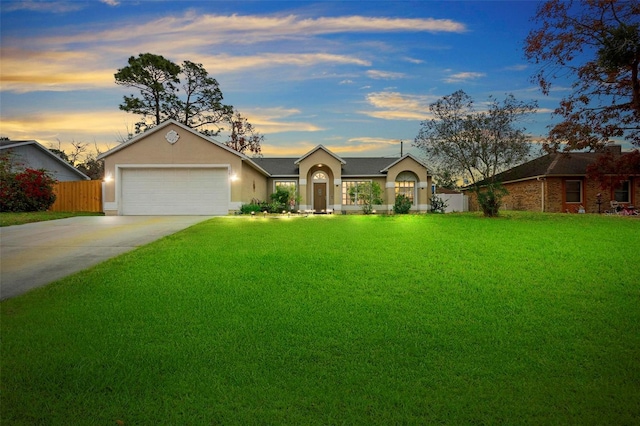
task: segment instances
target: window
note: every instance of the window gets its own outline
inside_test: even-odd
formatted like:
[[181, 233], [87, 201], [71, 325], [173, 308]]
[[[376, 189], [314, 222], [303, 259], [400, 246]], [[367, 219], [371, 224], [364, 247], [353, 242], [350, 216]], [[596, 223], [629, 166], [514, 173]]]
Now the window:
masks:
[[342, 181], [342, 205], [361, 205], [362, 203], [358, 196], [358, 191], [362, 186], [362, 184], [368, 183], [364, 181]]
[[568, 203], [580, 203], [582, 200], [582, 181], [578, 180], [567, 180], [565, 183], [565, 201]]
[[416, 178], [414, 174], [410, 172], [403, 172], [398, 175], [396, 179], [395, 186], [395, 196], [404, 195], [414, 204], [415, 200], [415, 196]]
[[294, 181], [276, 181], [275, 184], [275, 189], [282, 188], [287, 190], [291, 189], [295, 190], [296, 186], [296, 182]]
[[621, 183], [621, 186], [615, 189], [614, 197], [615, 201], [621, 202], [624, 203], [629, 203], [631, 202], [630, 197], [630, 181], [625, 181]]
[[313, 176], [313, 180], [322, 181], [327, 180], [327, 175], [323, 172], [316, 172]]

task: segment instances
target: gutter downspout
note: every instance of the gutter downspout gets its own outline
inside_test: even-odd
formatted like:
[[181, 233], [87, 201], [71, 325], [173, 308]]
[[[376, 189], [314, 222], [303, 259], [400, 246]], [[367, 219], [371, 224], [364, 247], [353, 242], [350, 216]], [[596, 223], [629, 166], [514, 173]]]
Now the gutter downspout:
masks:
[[545, 185], [544, 187], [546, 178], [542, 177], [538, 177], [537, 180], [541, 182], [541, 212], [545, 212]]

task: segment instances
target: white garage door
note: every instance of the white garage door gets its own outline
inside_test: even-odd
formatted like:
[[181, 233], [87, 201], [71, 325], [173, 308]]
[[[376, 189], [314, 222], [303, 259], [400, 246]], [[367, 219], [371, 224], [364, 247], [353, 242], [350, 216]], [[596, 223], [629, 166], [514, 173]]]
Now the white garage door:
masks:
[[227, 215], [229, 210], [229, 192], [228, 173], [227, 169], [213, 168], [124, 168], [121, 173], [121, 211], [123, 215]]

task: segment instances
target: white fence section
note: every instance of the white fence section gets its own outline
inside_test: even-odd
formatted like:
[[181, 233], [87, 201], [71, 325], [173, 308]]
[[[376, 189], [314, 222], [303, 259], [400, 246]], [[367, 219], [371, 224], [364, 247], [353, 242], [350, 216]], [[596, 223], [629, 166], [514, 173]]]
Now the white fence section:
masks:
[[447, 206], [444, 213], [459, 212], [466, 212], [469, 210], [468, 203], [468, 197], [463, 194], [448, 194], [438, 193], [437, 196], [444, 200]]

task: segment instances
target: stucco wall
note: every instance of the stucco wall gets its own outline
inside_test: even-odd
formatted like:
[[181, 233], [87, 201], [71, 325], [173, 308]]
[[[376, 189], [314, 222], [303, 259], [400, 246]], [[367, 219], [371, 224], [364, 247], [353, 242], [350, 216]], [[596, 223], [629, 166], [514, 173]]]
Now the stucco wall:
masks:
[[411, 211], [428, 211], [430, 203], [431, 191], [431, 179], [426, 168], [410, 157], [407, 157], [390, 168], [387, 173], [386, 182], [383, 188], [386, 186], [385, 195], [386, 204], [392, 208], [395, 203], [395, 182], [399, 174], [405, 172], [411, 172], [417, 177], [416, 188], [416, 195], [417, 199], [411, 207]]
[[241, 190], [241, 204], [247, 204], [254, 200], [265, 201], [271, 193], [267, 185], [268, 181], [265, 175], [254, 168], [245, 162], [243, 162], [242, 171], [240, 182]]
[[[247, 185], [247, 179], [242, 179], [243, 173], [243, 166], [241, 157], [208, 141], [199, 135], [174, 124], [169, 124], [156, 130], [151, 130], [130, 144], [104, 158], [105, 166], [105, 177], [114, 179], [105, 183], [104, 201], [106, 205], [113, 204], [116, 200], [116, 193], [117, 165], [168, 165], [195, 164], [218, 165], [229, 168], [229, 173], [241, 178], [231, 182], [231, 206], [239, 206], [246, 191], [243, 185]], [[170, 144], [164, 136], [171, 130], [177, 132], [180, 137], [176, 143]], [[117, 214], [117, 210], [105, 209], [106, 214]]]

